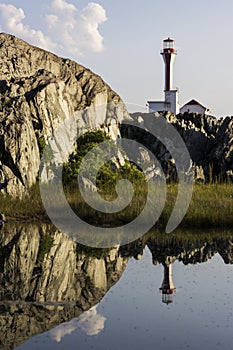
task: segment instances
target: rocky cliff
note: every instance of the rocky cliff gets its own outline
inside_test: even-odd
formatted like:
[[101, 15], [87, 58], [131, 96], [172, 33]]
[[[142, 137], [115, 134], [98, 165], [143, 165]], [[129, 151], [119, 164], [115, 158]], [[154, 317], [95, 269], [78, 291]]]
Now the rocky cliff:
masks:
[[[195, 113], [187, 113], [175, 115], [168, 112], [162, 113], [134, 113], [130, 115], [139, 128], [134, 128], [122, 125], [121, 132], [122, 137], [127, 137], [132, 138], [144, 145], [152, 151], [160, 162], [167, 177], [170, 178], [174, 177], [175, 171], [175, 161], [171, 156], [168, 151], [159, 141], [149, 134], [150, 129], [153, 122], [154, 118], [163, 117], [168, 123], [172, 124], [181, 136], [189, 152], [191, 160], [190, 165], [194, 170], [196, 180], [204, 182], [208, 182], [215, 179], [219, 181], [229, 180], [233, 180], [233, 117], [229, 117], [218, 119], [216, 117], [204, 115], [199, 115]], [[143, 154], [138, 154], [139, 163], [148, 159], [150, 156], [144, 152]], [[158, 173], [157, 169], [152, 169], [155, 175]]]
[[[58, 57], [53, 54], [30, 45], [14, 36], [3, 33], [0, 36], [0, 173], [0, 186], [4, 191], [14, 195], [26, 193], [28, 188], [34, 183], [38, 174], [40, 159], [38, 144], [38, 138], [47, 138], [55, 135], [54, 143], [57, 147], [58, 152], [68, 153], [72, 151], [70, 147], [77, 132], [80, 134], [88, 130], [101, 128], [115, 139], [119, 133], [118, 124], [122, 119], [127, 118], [127, 112], [119, 96], [98, 76], [89, 70], [71, 60]], [[57, 134], [53, 132], [61, 126], [61, 132]], [[72, 119], [72, 125], [65, 121]]]

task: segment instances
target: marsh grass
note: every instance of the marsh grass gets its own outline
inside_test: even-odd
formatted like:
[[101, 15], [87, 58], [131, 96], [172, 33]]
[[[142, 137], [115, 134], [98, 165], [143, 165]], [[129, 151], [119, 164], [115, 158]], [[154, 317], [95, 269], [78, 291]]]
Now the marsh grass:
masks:
[[[215, 184], [194, 184], [192, 199], [188, 210], [182, 222], [179, 227], [184, 229], [187, 228], [233, 228], [233, 185], [229, 183]], [[139, 182], [134, 182], [134, 189], [136, 194], [129, 206], [120, 212], [113, 214], [101, 213], [89, 207], [84, 201], [78, 189], [73, 185], [65, 188], [66, 199], [76, 214], [89, 223], [99, 224], [103, 226], [118, 226], [130, 222], [140, 214], [145, 204], [147, 196], [147, 186]], [[4, 213], [8, 220], [32, 220], [49, 221], [42, 203], [38, 186], [34, 186], [30, 192], [30, 196], [21, 200], [0, 194], [0, 212]], [[167, 197], [164, 209], [156, 226], [165, 227], [170, 216], [176, 200], [178, 188], [176, 184], [167, 184]], [[62, 217], [66, 213], [61, 203], [57, 200], [55, 207], [56, 215]], [[116, 198], [116, 193], [113, 192], [109, 194], [108, 189], [105, 189], [105, 193], [102, 193], [103, 197], [108, 200]]]
[[39, 185], [34, 185], [30, 190], [29, 195], [21, 199], [12, 197], [10, 195], [6, 195], [0, 194], [0, 212], [4, 213], [8, 220], [14, 219], [25, 220], [44, 220], [47, 218], [45, 209], [44, 209], [40, 194]]
[[[187, 212], [179, 228], [186, 228], [190, 227], [195, 228], [210, 228], [233, 227], [233, 184], [229, 183], [214, 183], [210, 184], [195, 184], [193, 190], [192, 198]], [[172, 185], [168, 187], [168, 200], [163, 213], [162, 218], [166, 223], [170, 215], [176, 199], [177, 186]]]
[[[147, 186], [145, 182], [134, 182], [133, 185], [135, 195], [129, 205], [125, 209], [120, 211], [116, 213], [103, 213], [95, 210], [87, 205], [83, 199], [81, 194], [79, 190], [76, 186], [69, 186], [65, 187], [65, 192], [67, 200], [73, 210], [80, 218], [89, 223], [96, 224], [100, 223], [104, 226], [119, 226], [119, 224], [124, 224], [131, 221], [137, 217], [140, 213], [145, 205], [147, 192]], [[111, 186], [106, 188], [99, 191], [100, 196], [107, 201], [114, 201], [117, 197], [117, 195], [111, 184]], [[129, 193], [125, 192], [124, 196], [129, 196]]]
[[197, 225], [201, 227], [206, 226], [220, 227], [222, 226], [233, 227], [233, 184], [219, 184], [215, 183], [215, 184], [200, 185], [196, 185], [195, 188], [192, 201], [188, 212], [186, 218], [187, 223], [194, 221]]

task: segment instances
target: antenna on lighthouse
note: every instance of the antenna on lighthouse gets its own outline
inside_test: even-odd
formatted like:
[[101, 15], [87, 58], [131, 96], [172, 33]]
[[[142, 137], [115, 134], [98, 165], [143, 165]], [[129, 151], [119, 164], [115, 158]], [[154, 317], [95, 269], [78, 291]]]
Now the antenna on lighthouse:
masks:
[[175, 49], [174, 44], [174, 40], [169, 37], [168, 38], [163, 40], [163, 49], [161, 52], [161, 56], [162, 54], [165, 65], [165, 91], [169, 91], [172, 90], [173, 86], [173, 67], [175, 56], [177, 55], [177, 51]]

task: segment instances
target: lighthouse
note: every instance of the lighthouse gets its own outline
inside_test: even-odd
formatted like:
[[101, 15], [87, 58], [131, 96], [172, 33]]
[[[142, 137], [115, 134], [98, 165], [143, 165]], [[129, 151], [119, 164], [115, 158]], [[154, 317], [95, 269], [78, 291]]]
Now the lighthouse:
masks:
[[171, 91], [173, 86], [173, 67], [176, 54], [177, 56], [177, 52], [175, 49], [174, 44], [174, 40], [168, 37], [168, 38], [163, 41], [163, 49], [161, 52], [165, 65], [165, 86], [164, 91]]
[[178, 89], [173, 89], [173, 68], [174, 62], [177, 52], [175, 48], [175, 44], [174, 40], [169, 37], [163, 40], [163, 48], [160, 52], [163, 58], [165, 67], [165, 74], [164, 97], [164, 101], [148, 101], [147, 104], [149, 112], [156, 112], [169, 111], [175, 114], [179, 114], [180, 108], [178, 98]]
[[164, 264], [164, 277], [160, 291], [162, 291], [162, 302], [167, 304], [167, 305], [173, 302], [173, 295], [176, 289], [173, 282], [172, 277], [172, 264]]

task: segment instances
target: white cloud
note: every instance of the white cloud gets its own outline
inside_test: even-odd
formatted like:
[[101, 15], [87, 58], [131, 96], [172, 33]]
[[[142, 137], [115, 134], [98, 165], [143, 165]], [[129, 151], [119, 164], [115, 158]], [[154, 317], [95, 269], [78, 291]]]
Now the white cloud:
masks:
[[35, 30], [24, 24], [23, 21], [26, 17], [22, 8], [17, 8], [12, 5], [0, 4], [0, 8], [1, 20], [2, 24], [0, 28], [1, 31], [6, 31], [23, 39], [28, 41], [32, 44], [42, 47], [48, 50], [53, 50], [56, 48], [56, 44], [52, 42], [50, 38], [43, 34], [43, 32], [39, 30]]
[[99, 31], [99, 26], [107, 20], [106, 13], [102, 6], [93, 2], [89, 3], [86, 7], [79, 11], [74, 5], [70, 4], [63, 0], [52, 0], [51, 7], [52, 14], [46, 16], [46, 21], [50, 36], [54, 38], [59, 38], [57, 41], [61, 50], [75, 56], [79, 56], [87, 52], [98, 52], [102, 51], [104, 47], [103, 42], [103, 38]]
[[50, 335], [56, 342], [60, 342], [64, 336], [69, 335], [75, 331], [77, 329], [82, 329], [87, 335], [91, 336], [99, 334], [104, 328], [106, 318], [104, 316], [97, 314], [97, 309], [98, 305], [96, 305], [89, 310], [83, 313], [79, 318], [75, 318], [69, 322], [64, 323], [56, 327], [50, 331]]
[[51, 8], [55, 9], [53, 10], [58, 10], [58, 9], [63, 11], [64, 10], [69, 10], [74, 11], [76, 9], [74, 5], [66, 2], [65, 0], [52, 0], [51, 3]]
[[50, 4], [50, 13], [45, 15], [44, 32], [33, 29], [24, 23], [26, 20], [25, 14], [22, 8], [16, 8], [14, 5], [0, 4], [0, 11], [2, 22], [1, 30], [16, 35], [32, 44], [36, 45], [49, 50], [55, 51], [59, 54], [64, 55], [69, 55], [76, 58], [88, 52], [100, 52], [104, 49], [103, 38], [99, 31], [99, 26], [107, 20], [105, 9], [97, 3], [91, 2], [84, 8], [80, 10], [74, 5], [64, 0], [52, 0]]

